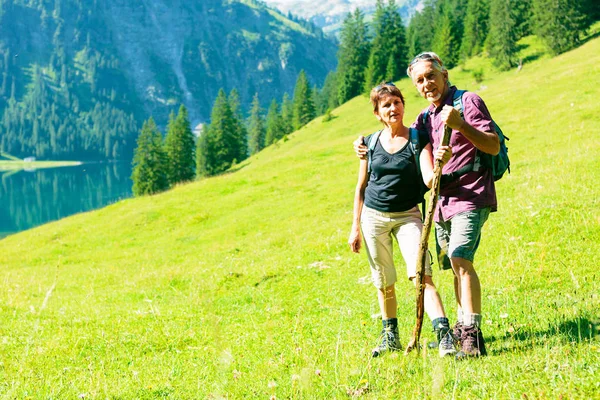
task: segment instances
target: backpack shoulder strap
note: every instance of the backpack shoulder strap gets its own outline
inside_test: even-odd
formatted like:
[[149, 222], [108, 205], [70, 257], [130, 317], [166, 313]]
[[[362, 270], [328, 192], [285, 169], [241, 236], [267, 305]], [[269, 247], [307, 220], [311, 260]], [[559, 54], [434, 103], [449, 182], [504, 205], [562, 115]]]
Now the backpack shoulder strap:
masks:
[[[409, 128], [409, 141], [412, 151], [414, 155], [416, 164], [417, 172], [418, 184], [421, 185], [423, 184], [420, 163], [420, 152], [421, 152], [419, 140], [419, 131], [414, 128]], [[425, 199], [423, 196], [421, 203], [421, 209], [422, 221], [424, 221], [426, 208]]]
[[413, 128], [409, 128], [409, 140], [412, 152], [414, 153], [417, 163], [418, 167], [420, 152], [419, 137], [419, 133], [417, 129]]
[[369, 138], [368, 149], [371, 151], [373, 151], [375, 147], [380, 135], [382, 131], [380, 130], [372, 134]]
[[428, 107], [423, 113], [422, 116], [422, 120], [424, 127], [427, 123], [428, 117], [430, 112]]
[[456, 90], [453, 97], [453, 107], [458, 110], [463, 118], [464, 118], [463, 105], [462, 97], [466, 90]]
[[[453, 97], [453, 107], [459, 111], [462, 118], [464, 119], [463, 95], [467, 90], [456, 90]], [[477, 150], [475, 156], [474, 165], [464, 167], [460, 170], [455, 172], [459, 176], [471, 171], [479, 171], [481, 167], [481, 159], [480, 152], [481, 151]]]
[[379, 130], [372, 134], [369, 138], [368, 145], [367, 143], [368, 150], [367, 154], [368, 160], [368, 175], [370, 175], [371, 171], [372, 157], [376, 144], [382, 131], [383, 130]]

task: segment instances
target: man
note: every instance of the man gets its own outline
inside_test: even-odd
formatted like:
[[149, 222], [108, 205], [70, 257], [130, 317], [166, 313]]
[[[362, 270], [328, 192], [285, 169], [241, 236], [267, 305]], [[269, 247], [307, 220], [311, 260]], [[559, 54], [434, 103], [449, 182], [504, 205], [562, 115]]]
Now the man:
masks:
[[[407, 73], [420, 94], [432, 104], [421, 112], [414, 125], [417, 129], [427, 131], [434, 149], [439, 148], [445, 124], [453, 129], [450, 143], [453, 156], [443, 169], [443, 175], [438, 204], [434, 218], [440, 265], [446, 269], [451, 267], [454, 273], [454, 284], [457, 303], [458, 322], [453, 329], [461, 347], [456, 357], [485, 356], [486, 352], [484, 340], [481, 331], [481, 291], [480, 282], [473, 264], [474, 256], [480, 241], [481, 230], [490, 212], [496, 211], [497, 204], [494, 182], [491, 170], [481, 167], [479, 163], [481, 152], [496, 156], [500, 148], [499, 138], [494, 129], [494, 124], [485, 104], [478, 95], [468, 92], [462, 93], [462, 113], [453, 107], [457, 88], [450, 84], [447, 71], [441, 59], [434, 52], [425, 52], [415, 57], [408, 66]], [[357, 154], [362, 157], [366, 156], [367, 150], [358, 140], [354, 143]]]

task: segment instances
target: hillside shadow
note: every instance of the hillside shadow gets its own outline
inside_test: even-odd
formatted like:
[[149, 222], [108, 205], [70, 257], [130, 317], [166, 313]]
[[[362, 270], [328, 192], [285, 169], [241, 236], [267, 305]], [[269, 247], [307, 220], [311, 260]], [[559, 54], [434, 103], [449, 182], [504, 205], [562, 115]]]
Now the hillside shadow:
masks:
[[559, 324], [549, 326], [548, 329], [536, 331], [518, 330], [513, 333], [509, 333], [502, 337], [490, 336], [485, 336], [485, 342], [490, 344], [499, 341], [504, 341], [503, 348], [490, 349], [492, 354], [497, 355], [504, 353], [513, 352], [517, 350], [521, 351], [530, 349], [537, 345], [536, 342], [543, 343], [543, 339], [559, 337], [562, 341], [574, 343], [581, 343], [600, 338], [600, 318], [577, 317], [572, 319], [563, 321]]
[[584, 39], [583, 39], [578, 47], [598, 37], [600, 37], [600, 31], [598, 31], [588, 36]]
[[515, 53], [517, 53], [530, 47], [530, 46], [531, 45], [527, 44], [520, 43], [515, 46]]
[[539, 59], [544, 54], [540, 52], [539, 53], [535, 53], [527, 56], [522, 59], [522, 63], [524, 64], [532, 62]]
[[[544, 53], [542, 52], [537, 52], [528, 55], [520, 59], [520, 64], [523, 65], [534, 61], [537, 60], [542, 57]], [[516, 53], [518, 53], [532, 46], [529, 44], [518, 44], [516, 47]]]
[[249, 163], [251, 162], [247, 161], [242, 164], [235, 165], [235, 166], [219, 174], [216, 175], [218, 176], [223, 175], [227, 175], [241, 170], [247, 166], [251, 164]]

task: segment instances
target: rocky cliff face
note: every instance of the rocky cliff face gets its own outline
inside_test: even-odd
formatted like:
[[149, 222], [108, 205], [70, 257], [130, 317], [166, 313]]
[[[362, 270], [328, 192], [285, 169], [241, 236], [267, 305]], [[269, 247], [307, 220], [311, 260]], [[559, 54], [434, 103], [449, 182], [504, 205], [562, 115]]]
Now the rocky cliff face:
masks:
[[[238, 89], [243, 109], [247, 108], [256, 92], [265, 106], [274, 98], [281, 99], [285, 91], [291, 94], [299, 71], [304, 68], [312, 84], [322, 84], [326, 74], [336, 66], [336, 45], [316, 28], [289, 20], [281, 14], [253, 0], [97, 0], [86, 2], [79, 0], [0, 0], [0, 112], [17, 113], [17, 104], [37, 103], [36, 115], [12, 118], [0, 128], [4, 150], [19, 153], [18, 146], [25, 152], [49, 156], [61, 148], [60, 142], [44, 150], [31, 151], [35, 144], [32, 138], [19, 138], [15, 132], [34, 129], [34, 120], [55, 106], [56, 127], [38, 123], [36, 140], [49, 139], [53, 129], [57, 133], [66, 114], [70, 114], [73, 122], [62, 131], [89, 130], [92, 118], [101, 119], [100, 114], [119, 112], [124, 114], [117, 119], [133, 118], [138, 124], [152, 114], [160, 126], [165, 126], [170, 111], [182, 104], [187, 106], [193, 123], [208, 122], [212, 103], [219, 89]], [[94, 141], [101, 147], [114, 147], [114, 141], [123, 135], [127, 136], [127, 148], [131, 147], [128, 122], [113, 139], [68, 141], [73, 150], [81, 141], [91, 153]], [[116, 149], [103, 148], [100, 153], [108, 155], [118, 151], [125, 143], [119, 143]]]
[[144, 99], [149, 111], [175, 101], [183, 101], [190, 110], [193, 119], [205, 121], [218, 88], [238, 88], [243, 104], [248, 104], [256, 91], [264, 103], [282, 96], [284, 91], [291, 93], [299, 70], [305, 69], [313, 83], [321, 84], [328, 71], [335, 68], [335, 45], [322, 37], [306, 31], [302, 27], [263, 7], [254, 7], [238, 2], [224, 3], [215, 0], [187, 1], [144, 0], [133, 2], [108, 1], [105, 9], [106, 21], [120, 57], [123, 61], [139, 96]]

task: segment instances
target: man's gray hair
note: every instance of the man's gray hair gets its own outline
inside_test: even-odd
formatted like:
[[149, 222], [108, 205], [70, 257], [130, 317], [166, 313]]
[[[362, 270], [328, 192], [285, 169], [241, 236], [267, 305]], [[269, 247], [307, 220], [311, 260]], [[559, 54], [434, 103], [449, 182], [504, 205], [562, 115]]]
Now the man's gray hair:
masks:
[[434, 68], [441, 72], [447, 71], [447, 69], [445, 68], [441, 59], [436, 53], [432, 52], [424, 52], [417, 55], [409, 64], [407, 70], [407, 74], [412, 80], [412, 69], [414, 65], [421, 61], [427, 61], [431, 62]]

